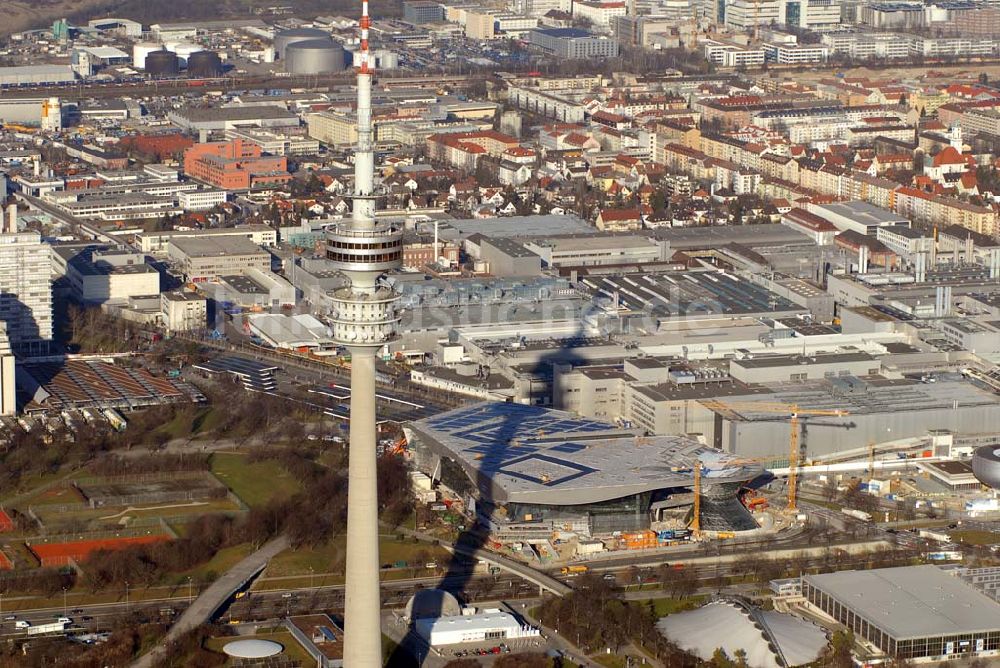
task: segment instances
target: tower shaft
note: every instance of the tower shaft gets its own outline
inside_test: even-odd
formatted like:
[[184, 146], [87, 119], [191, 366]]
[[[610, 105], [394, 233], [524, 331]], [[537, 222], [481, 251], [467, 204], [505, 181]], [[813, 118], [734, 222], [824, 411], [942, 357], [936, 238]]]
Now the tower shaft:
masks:
[[373, 71], [368, 45], [369, 14], [367, 0], [362, 1], [357, 92], [358, 143], [355, 152], [355, 183], [351, 221], [332, 226], [327, 233], [327, 258], [351, 283], [330, 294], [333, 307], [330, 317], [334, 339], [351, 352], [351, 395], [345, 607], [344, 665], [353, 668], [382, 668], [381, 647], [376, 434], [376, 354], [395, 337], [397, 292], [391, 287], [380, 284], [379, 277], [402, 265], [402, 229], [377, 222], [371, 98]]
[[375, 404], [375, 350], [369, 347], [351, 348], [351, 395], [347, 542], [345, 588], [345, 639], [344, 652], [345, 666], [357, 666], [361, 668], [381, 668], [380, 596], [378, 546], [377, 464], [375, 447], [376, 433]]

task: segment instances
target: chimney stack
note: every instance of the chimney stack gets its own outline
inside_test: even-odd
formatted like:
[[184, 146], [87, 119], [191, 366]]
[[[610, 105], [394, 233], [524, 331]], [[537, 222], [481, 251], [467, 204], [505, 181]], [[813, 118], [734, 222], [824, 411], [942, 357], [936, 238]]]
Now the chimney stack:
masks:
[[18, 232], [17, 215], [17, 203], [10, 203], [7, 208], [7, 224], [5, 227], [5, 232], [13, 234]]

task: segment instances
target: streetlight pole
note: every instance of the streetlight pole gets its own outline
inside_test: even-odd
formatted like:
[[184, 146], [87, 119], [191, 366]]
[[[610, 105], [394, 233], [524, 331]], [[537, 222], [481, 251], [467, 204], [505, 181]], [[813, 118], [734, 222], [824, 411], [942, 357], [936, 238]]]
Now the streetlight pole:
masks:
[[310, 576], [310, 589], [314, 588], [313, 575], [314, 577], [314, 567], [310, 566], [309, 568]]
[[126, 614], [129, 610], [129, 584], [126, 580], [125, 585], [125, 598]]
[[64, 611], [64, 615], [62, 616], [66, 617], [68, 612], [67, 599], [67, 588], [63, 586], [62, 590], [63, 594]]
[[188, 603], [190, 604], [192, 600], [192, 580], [191, 576], [187, 576], [188, 594]]

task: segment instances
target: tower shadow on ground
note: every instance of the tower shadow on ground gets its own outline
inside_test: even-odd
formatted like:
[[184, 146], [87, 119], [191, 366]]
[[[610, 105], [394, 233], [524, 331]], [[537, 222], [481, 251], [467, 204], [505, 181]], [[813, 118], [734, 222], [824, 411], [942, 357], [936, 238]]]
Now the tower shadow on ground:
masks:
[[[495, 431], [496, 437], [484, 453], [474, 481], [478, 495], [475, 519], [459, 535], [453, 544], [470, 556], [487, 547], [489, 529], [485, 522], [494, 509], [492, 505], [479, 503], [479, 499], [493, 499], [493, 476], [511, 456], [521, 456], [522, 453], [514, 452], [521, 422], [517, 414], [507, 414], [499, 419], [499, 424]], [[455, 553], [450, 560], [446, 571], [435, 587], [447, 591], [464, 603], [469, 603], [468, 590], [475, 577], [474, 570], [478, 558]], [[417, 632], [412, 619], [403, 640], [385, 660], [386, 668], [409, 668], [422, 666], [429, 649]], [[555, 364], [577, 366], [589, 361], [576, 351], [575, 339], [566, 339], [567, 344], [543, 355], [534, 365], [534, 373], [553, 374]], [[441, 617], [443, 610], [427, 609], [426, 617]], [[421, 658], [411, 655], [410, 648], [422, 647]]]

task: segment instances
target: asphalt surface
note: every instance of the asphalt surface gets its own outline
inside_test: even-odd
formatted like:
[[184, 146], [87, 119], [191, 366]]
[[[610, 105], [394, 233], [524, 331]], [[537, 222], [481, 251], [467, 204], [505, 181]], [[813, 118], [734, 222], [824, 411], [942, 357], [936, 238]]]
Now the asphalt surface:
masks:
[[206, 589], [201, 594], [184, 612], [154, 649], [133, 662], [133, 668], [152, 668], [164, 654], [169, 643], [210, 620], [229, 598], [233, 595], [264, 568], [270, 559], [289, 547], [289, 541], [285, 536], [281, 536], [267, 543], [258, 550], [239, 562]]

